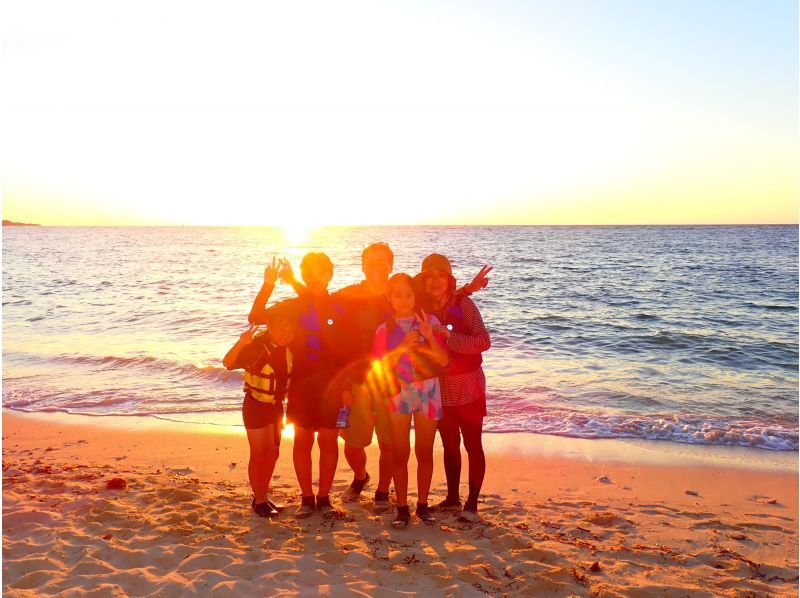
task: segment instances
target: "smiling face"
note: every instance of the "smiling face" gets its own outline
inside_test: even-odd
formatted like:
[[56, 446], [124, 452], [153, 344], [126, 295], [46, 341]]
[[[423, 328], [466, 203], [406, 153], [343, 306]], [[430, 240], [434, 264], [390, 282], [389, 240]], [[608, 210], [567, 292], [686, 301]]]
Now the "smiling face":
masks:
[[280, 317], [270, 322], [269, 326], [270, 334], [270, 339], [279, 346], [286, 346], [290, 344], [294, 337], [294, 328], [289, 318], [285, 317]]
[[301, 276], [307, 288], [308, 292], [314, 295], [322, 295], [326, 293], [328, 285], [333, 275], [333, 266], [330, 260], [325, 254], [317, 253], [310, 253], [303, 257], [301, 264]]
[[324, 294], [327, 290], [328, 285], [332, 277], [332, 273], [329, 268], [321, 267], [312, 267], [302, 271], [302, 278], [309, 292], [315, 295]]
[[410, 284], [406, 281], [399, 281], [391, 286], [388, 296], [390, 304], [396, 317], [408, 317], [414, 315], [415, 299], [414, 292]]
[[385, 287], [392, 269], [392, 265], [389, 256], [386, 251], [379, 249], [375, 249], [364, 253], [362, 257], [362, 270], [369, 285], [376, 288]]
[[425, 292], [436, 300], [440, 300], [442, 298], [448, 293], [451, 282], [449, 275], [444, 271], [438, 268], [435, 268], [425, 273], [424, 279], [425, 283]]

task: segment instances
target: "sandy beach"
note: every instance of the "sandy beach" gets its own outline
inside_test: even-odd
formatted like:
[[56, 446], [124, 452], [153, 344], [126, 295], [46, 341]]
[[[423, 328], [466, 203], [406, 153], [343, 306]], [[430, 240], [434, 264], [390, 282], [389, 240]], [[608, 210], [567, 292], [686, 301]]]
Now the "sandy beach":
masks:
[[[291, 462], [291, 438], [285, 438], [274, 482], [275, 495], [290, 505], [279, 518], [267, 521], [252, 514], [246, 474], [247, 445], [242, 430], [217, 426], [178, 425], [149, 418], [97, 418], [52, 414], [26, 415], [3, 410], [3, 593], [11, 597], [50, 594], [108, 596], [193, 594], [221, 596], [292, 594], [501, 596], [527, 594], [625, 596], [650, 595], [797, 595], [798, 539], [797, 454], [722, 447], [701, 447], [642, 441], [582, 440], [527, 434], [495, 434], [486, 436], [488, 468], [478, 524], [462, 524], [451, 514], [441, 514], [433, 526], [414, 520], [407, 530], [392, 530], [389, 516], [371, 513], [371, 487], [360, 503], [341, 505], [334, 517], [295, 520], [291, 514], [299, 499]], [[442, 496], [444, 478], [438, 445], [432, 499]], [[351, 476], [341, 456], [335, 486], [337, 494], [347, 486]], [[109, 480], [124, 479], [124, 489], [109, 489]], [[368, 453], [374, 469], [376, 452]]]

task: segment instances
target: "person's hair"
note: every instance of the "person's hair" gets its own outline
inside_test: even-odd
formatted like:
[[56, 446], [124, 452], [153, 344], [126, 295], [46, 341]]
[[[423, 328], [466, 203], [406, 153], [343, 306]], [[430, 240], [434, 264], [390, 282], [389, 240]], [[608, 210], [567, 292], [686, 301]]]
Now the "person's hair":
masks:
[[289, 301], [281, 301], [266, 310], [266, 316], [268, 329], [274, 326], [280, 321], [285, 320], [291, 325], [294, 325], [295, 321], [295, 311], [293, 302]]
[[409, 275], [401, 272], [395, 274], [390, 277], [387, 283], [386, 294], [390, 295], [397, 286], [404, 283], [408, 285], [414, 293], [416, 300], [417, 290], [416, 285], [413, 278]]
[[300, 266], [301, 274], [305, 280], [303, 273], [312, 268], [317, 268], [328, 269], [332, 275], [334, 268], [332, 261], [324, 252], [309, 252], [303, 256]]
[[369, 245], [363, 249], [361, 257], [362, 265], [366, 255], [370, 252], [377, 251], [381, 251], [385, 253], [388, 257], [390, 266], [393, 266], [393, 261], [394, 255], [388, 244], [384, 242], [377, 242]]

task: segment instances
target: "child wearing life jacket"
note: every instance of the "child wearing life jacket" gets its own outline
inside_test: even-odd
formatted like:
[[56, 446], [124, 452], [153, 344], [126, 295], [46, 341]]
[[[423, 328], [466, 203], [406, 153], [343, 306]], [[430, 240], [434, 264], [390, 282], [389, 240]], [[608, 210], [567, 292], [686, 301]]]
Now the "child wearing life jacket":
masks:
[[387, 293], [394, 315], [376, 329], [373, 351], [374, 362], [370, 378], [371, 391], [386, 401], [388, 409], [393, 451], [393, 474], [397, 504], [397, 514], [392, 526], [402, 529], [409, 524], [410, 514], [407, 500], [411, 418], [414, 418], [415, 440], [415, 453], [418, 464], [417, 474], [418, 496], [416, 515], [425, 522], [435, 521], [427, 502], [433, 470], [433, 445], [438, 422], [442, 415], [441, 392], [437, 372], [449, 362], [443, 338], [434, 333], [434, 327], [439, 325], [438, 319], [423, 312], [415, 313], [416, 304], [413, 279], [408, 274], [400, 273], [389, 278]]
[[261, 517], [274, 517], [284, 510], [284, 505], [273, 502], [269, 497], [270, 483], [279, 452], [284, 416], [283, 402], [286, 397], [292, 370], [292, 355], [288, 347], [294, 336], [294, 325], [289, 306], [279, 304], [266, 311], [267, 330], [255, 333], [257, 325], [252, 325], [250, 329], [242, 334], [237, 342], [226, 355], [222, 362], [228, 370], [244, 368], [244, 398], [242, 406], [242, 413], [250, 450], [248, 474], [253, 493], [252, 510]]

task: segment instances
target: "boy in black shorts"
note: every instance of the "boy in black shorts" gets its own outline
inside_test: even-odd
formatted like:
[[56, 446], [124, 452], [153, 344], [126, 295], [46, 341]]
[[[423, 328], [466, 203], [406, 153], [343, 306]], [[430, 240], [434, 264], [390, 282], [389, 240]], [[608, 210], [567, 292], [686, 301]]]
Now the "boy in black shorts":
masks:
[[[287, 420], [295, 426], [293, 457], [295, 471], [302, 494], [302, 502], [295, 515], [298, 519], [313, 515], [315, 509], [325, 515], [333, 510], [329, 495], [338, 462], [338, 443], [337, 414], [342, 405], [344, 378], [342, 374], [351, 353], [350, 332], [347, 328], [342, 305], [328, 293], [327, 287], [333, 275], [333, 264], [325, 253], [311, 252], [303, 257], [300, 268], [304, 286], [302, 296], [287, 301], [294, 311], [295, 335], [291, 345], [294, 363], [287, 404]], [[275, 280], [265, 272], [265, 285], [257, 296], [250, 314], [250, 322], [263, 322], [265, 304]], [[319, 486], [315, 497], [312, 482], [312, 449], [315, 441], [319, 448]]]

